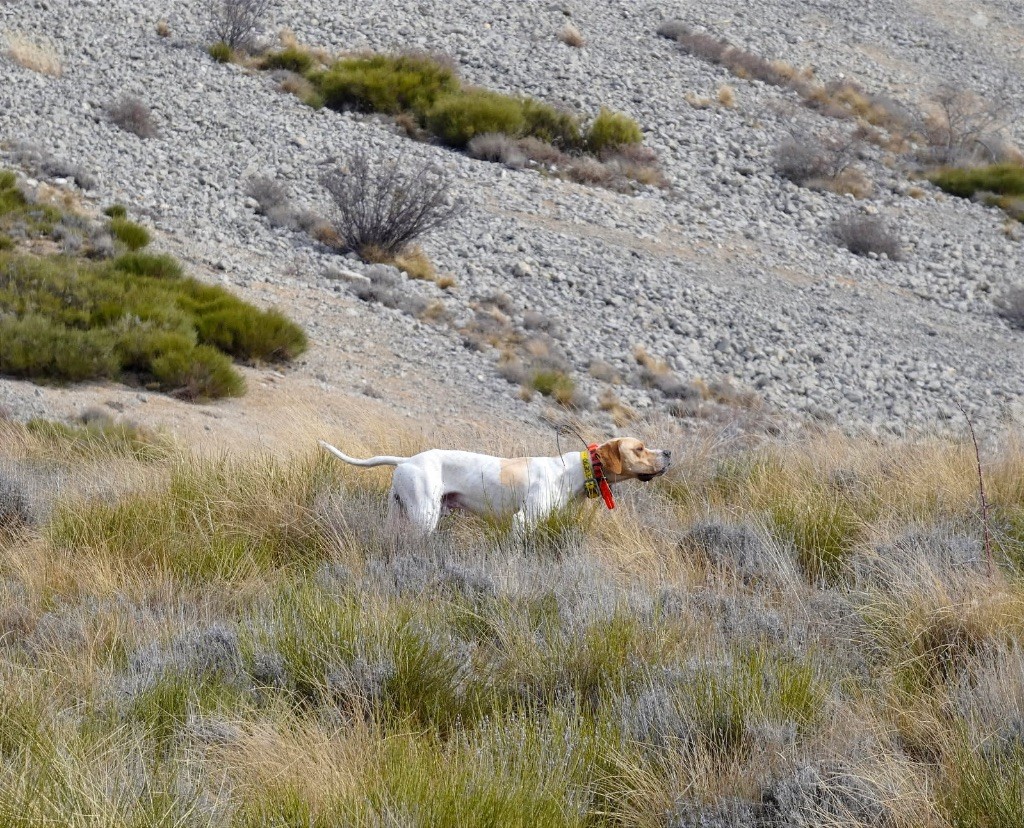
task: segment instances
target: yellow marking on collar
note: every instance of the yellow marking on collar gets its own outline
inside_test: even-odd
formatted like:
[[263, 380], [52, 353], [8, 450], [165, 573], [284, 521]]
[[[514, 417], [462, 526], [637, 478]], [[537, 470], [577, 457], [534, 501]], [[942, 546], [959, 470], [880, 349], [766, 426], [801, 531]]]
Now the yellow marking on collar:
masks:
[[580, 451], [580, 456], [583, 467], [585, 482], [585, 490], [588, 498], [596, 498], [600, 496], [599, 488], [591, 459], [589, 450]]

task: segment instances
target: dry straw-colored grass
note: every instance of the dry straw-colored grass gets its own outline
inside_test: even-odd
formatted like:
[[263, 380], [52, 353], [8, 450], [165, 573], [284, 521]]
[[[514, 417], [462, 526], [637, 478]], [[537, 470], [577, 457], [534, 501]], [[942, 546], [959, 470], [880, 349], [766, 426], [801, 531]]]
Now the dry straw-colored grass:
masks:
[[4, 36], [6, 43], [5, 55], [11, 60], [21, 66], [35, 72], [57, 78], [63, 74], [63, 65], [59, 55], [53, 44], [44, 40], [33, 40], [24, 35], [14, 32], [6, 32]]
[[[665, 480], [616, 486], [617, 510], [592, 502], [557, 515], [527, 539], [513, 537], [501, 523], [451, 517], [434, 541], [386, 537], [380, 525], [388, 471], [351, 469], [321, 454], [314, 441], [320, 436], [356, 455], [412, 453], [432, 445], [470, 447], [506, 456], [555, 453], [552, 439], [489, 431], [432, 434], [369, 415], [326, 425], [315, 417], [288, 417], [292, 453], [202, 458], [174, 451], [142, 457], [110, 444], [70, 458], [56, 449], [54, 434], [3, 423], [6, 470], [31, 463], [70, 475], [117, 461], [127, 487], [69, 486], [49, 518], [0, 537], [0, 742], [0, 813], [30, 825], [50, 824], [71, 812], [91, 815], [80, 824], [389, 824], [415, 813], [429, 825], [663, 825], [669, 812], [710, 819], [724, 807], [755, 821], [777, 796], [788, 796], [804, 825], [985, 826], [990, 813], [1016, 815], [1011, 724], [1024, 698], [1024, 600], [1016, 564], [1002, 556], [991, 579], [977, 556], [980, 536], [973, 448], [944, 437], [880, 442], [821, 432], [782, 442], [710, 427], [684, 436], [673, 421], [634, 421], [629, 429], [650, 444], [672, 448], [677, 463]], [[996, 524], [1024, 503], [1024, 453], [1009, 435], [981, 453]]]

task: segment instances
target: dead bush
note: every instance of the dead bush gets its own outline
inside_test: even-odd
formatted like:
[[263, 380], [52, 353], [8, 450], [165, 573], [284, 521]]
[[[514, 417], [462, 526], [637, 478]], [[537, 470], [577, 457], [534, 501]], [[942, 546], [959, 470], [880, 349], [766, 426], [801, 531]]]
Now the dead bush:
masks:
[[879, 216], [852, 214], [841, 219], [833, 226], [833, 231], [839, 242], [854, 254], [864, 256], [871, 254], [884, 255], [891, 260], [898, 260], [901, 254], [898, 236], [889, 227], [885, 219]]
[[355, 154], [346, 166], [326, 174], [322, 180], [335, 205], [336, 217], [333, 224], [344, 252], [353, 251], [358, 254], [374, 246], [391, 256], [398, 256], [413, 240], [450, 222], [461, 209], [461, 202], [451, 197], [448, 179], [444, 172], [430, 164], [409, 168], [399, 160], [373, 161], [362, 151]]
[[518, 149], [531, 161], [548, 166], [562, 164], [568, 157], [555, 146], [547, 142], [532, 136], [528, 136], [519, 140], [517, 144]]
[[252, 51], [256, 35], [273, 5], [273, 0], [221, 0], [213, 6], [212, 34], [214, 42], [223, 43], [233, 50]]
[[923, 130], [929, 145], [929, 160], [941, 164], [962, 164], [974, 162], [994, 163], [1000, 161], [1007, 151], [1007, 144], [1004, 138], [1007, 114], [1005, 108], [986, 101], [974, 93], [954, 85], [942, 85], [929, 101], [931, 111], [924, 117]]
[[471, 139], [467, 146], [467, 151], [470, 156], [480, 160], [501, 163], [509, 167], [518, 169], [525, 165], [527, 159], [526, 155], [514, 139], [502, 133], [484, 133]]
[[107, 105], [106, 110], [109, 120], [121, 129], [144, 139], [152, 138], [157, 136], [157, 129], [153, 122], [150, 108], [140, 97], [125, 95], [118, 100]]
[[563, 43], [574, 48], [582, 48], [585, 44], [585, 40], [582, 34], [576, 26], [572, 22], [567, 22], [560, 30], [558, 34], [558, 39]]
[[795, 132], [779, 144], [775, 153], [775, 169], [779, 175], [801, 185], [815, 179], [836, 179], [855, 161], [857, 141], [851, 136], [830, 135], [822, 136], [806, 132]]

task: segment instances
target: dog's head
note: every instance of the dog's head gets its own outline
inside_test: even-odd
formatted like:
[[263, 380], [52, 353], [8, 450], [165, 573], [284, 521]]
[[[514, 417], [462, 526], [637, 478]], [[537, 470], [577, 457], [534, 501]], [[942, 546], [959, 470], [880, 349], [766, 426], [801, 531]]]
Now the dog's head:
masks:
[[612, 482], [634, 478], [645, 482], [665, 473], [671, 464], [671, 452], [667, 450], [648, 449], [642, 441], [632, 438], [616, 438], [598, 446], [597, 453], [601, 461], [605, 476]]

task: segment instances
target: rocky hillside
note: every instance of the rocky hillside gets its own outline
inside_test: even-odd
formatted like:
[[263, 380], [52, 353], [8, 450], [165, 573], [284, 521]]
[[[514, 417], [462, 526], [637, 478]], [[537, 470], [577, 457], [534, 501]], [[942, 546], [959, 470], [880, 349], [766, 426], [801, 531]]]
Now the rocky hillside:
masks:
[[[287, 2], [276, 3], [262, 33], [268, 44], [286, 27], [303, 43], [332, 51], [423, 49], [451, 56], [464, 82], [539, 98], [592, 116], [604, 105], [635, 117], [671, 185], [624, 194], [485, 161], [409, 139], [387, 119], [311, 108], [281, 90], [271, 74], [211, 60], [210, 3], [184, 2], [166, 6], [52, 0], [0, 4], [0, 29], [8, 38], [0, 95], [0, 161], [32, 178], [77, 184], [87, 210], [121, 201], [158, 232], [156, 244], [190, 262], [198, 276], [227, 284], [248, 299], [281, 306], [307, 327], [313, 349], [286, 377], [265, 372], [259, 382], [281, 386], [281, 399], [311, 394], [321, 406], [396, 397], [393, 410], [452, 419], [489, 412], [529, 421], [550, 408], [547, 397], [526, 397], [498, 371], [504, 337], [521, 340], [543, 332], [544, 350], [576, 383], [575, 401], [597, 426], [655, 408], [695, 418], [759, 401], [781, 420], [804, 417], [884, 430], [942, 426], [962, 401], [980, 422], [1022, 419], [1024, 336], [996, 311], [1001, 295], [1022, 280], [1022, 228], [993, 207], [946, 195], [922, 177], [923, 166], [909, 153], [866, 140], [851, 142], [851, 167], [866, 185], [859, 197], [796, 184], [778, 173], [777, 150], [793, 133], [845, 140], [858, 125], [808, 108], [793, 90], [742, 77], [689, 53], [656, 31], [672, 18], [770, 61], [781, 60], [823, 83], [845, 80], [908, 111], [921, 112], [943, 84], [976, 94], [999, 114], [1006, 142], [1024, 142], [1024, 9], [1009, 0], [985, 2], [747, 3], [505, 3], [422, 0], [416, 4]], [[329, 215], [321, 174], [361, 148], [383, 163], [432, 163], [447, 171], [464, 206], [454, 223], [424, 240], [425, 252], [453, 286], [401, 279], [405, 309], [361, 301], [352, 291], [367, 279], [396, 278], [259, 215], [246, 187], [258, 175], [284, 183], [296, 205]], [[855, 255], [836, 241], [834, 225], [852, 215], [877, 216], [899, 244], [900, 257]], [[17, 414], [72, 407], [75, 397], [2, 380], [1, 398]], [[128, 94], [150, 107], [155, 135], [143, 139], [111, 123], [108, 106]], [[47, 74], [13, 59], [26, 42], [40, 48], [60, 65]], [[486, 345], [466, 348], [482, 314], [497, 321]], [[569, 20], [584, 38], [581, 48], [562, 43], [557, 34]], [[132, 410], [138, 398], [115, 390], [98, 392]]]

